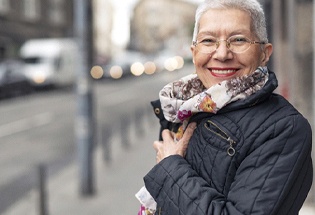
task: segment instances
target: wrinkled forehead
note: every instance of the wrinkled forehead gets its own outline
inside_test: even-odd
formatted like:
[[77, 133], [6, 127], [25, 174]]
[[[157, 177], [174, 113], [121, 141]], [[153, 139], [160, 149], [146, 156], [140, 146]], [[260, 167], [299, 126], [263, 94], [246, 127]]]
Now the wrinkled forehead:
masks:
[[252, 23], [250, 15], [245, 11], [231, 8], [233, 9], [209, 9], [202, 14], [200, 18], [199, 23], [198, 36], [203, 35], [210, 35], [214, 36], [225, 35], [241, 34], [252, 35]]

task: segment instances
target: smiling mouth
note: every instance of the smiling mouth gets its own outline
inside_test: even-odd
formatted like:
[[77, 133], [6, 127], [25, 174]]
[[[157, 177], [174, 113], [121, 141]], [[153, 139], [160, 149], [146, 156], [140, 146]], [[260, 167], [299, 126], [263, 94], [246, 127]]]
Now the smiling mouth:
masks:
[[228, 77], [234, 75], [237, 71], [237, 69], [210, 69], [210, 73], [214, 76], [219, 77]]

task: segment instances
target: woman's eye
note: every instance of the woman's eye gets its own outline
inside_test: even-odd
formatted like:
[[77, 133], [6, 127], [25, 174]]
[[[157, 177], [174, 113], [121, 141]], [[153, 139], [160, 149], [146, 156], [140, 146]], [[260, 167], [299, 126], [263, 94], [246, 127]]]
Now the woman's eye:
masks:
[[201, 43], [207, 45], [212, 45], [216, 43], [216, 40], [211, 38], [209, 38], [201, 40]]
[[243, 43], [247, 42], [247, 39], [244, 37], [234, 37], [236, 38], [231, 38], [230, 41], [232, 43]]

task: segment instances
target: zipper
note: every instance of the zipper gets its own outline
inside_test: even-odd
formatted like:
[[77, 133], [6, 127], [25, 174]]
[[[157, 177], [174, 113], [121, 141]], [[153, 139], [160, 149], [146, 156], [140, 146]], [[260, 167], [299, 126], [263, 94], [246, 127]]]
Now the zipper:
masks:
[[[208, 120], [204, 125], [208, 130], [215, 134], [219, 136], [223, 139], [227, 141], [229, 144], [229, 146], [227, 150], [227, 154], [232, 157], [233, 156], [234, 156], [236, 152], [234, 147], [236, 143], [227, 133], [220, 128], [217, 124], [210, 120]], [[207, 124], [207, 123], [211, 124], [215, 129], [215, 130], [210, 128]]]
[[233, 140], [229, 137], [228, 136], [227, 142], [228, 140], [230, 145], [229, 148], [227, 150], [227, 154], [232, 157], [233, 156], [235, 155], [235, 148], [232, 146], [235, 145], [235, 141]]

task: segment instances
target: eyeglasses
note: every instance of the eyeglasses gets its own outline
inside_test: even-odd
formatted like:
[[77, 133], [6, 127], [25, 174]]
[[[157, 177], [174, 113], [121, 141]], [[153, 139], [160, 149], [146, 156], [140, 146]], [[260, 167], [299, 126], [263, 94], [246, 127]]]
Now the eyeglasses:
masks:
[[244, 36], [240, 35], [234, 35], [225, 40], [221, 39], [222, 40], [219, 40], [214, 37], [208, 36], [201, 39], [199, 43], [198, 41], [193, 41], [193, 45], [196, 47], [199, 52], [207, 54], [211, 53], [217, 50], [221, 42], [224, 41], [226, 42], [226, 46], [231, 52], [236, 53], [240, 53], [244, 52], [248, 50], [252, 44], [266, 44], [266, 42], [263, 42], [253, 41]]

